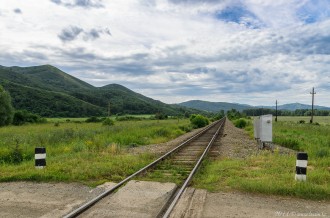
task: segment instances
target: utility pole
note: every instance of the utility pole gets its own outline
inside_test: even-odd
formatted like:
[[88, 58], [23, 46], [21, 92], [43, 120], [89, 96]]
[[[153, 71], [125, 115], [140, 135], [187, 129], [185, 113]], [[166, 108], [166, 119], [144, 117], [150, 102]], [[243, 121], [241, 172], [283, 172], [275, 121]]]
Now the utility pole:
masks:
[[277, 109], [278, 101], [276, 99], [276, 107], [275, 118], [275, 122], [277, 122]]
[[110, 102], [109, 100], [108, 107], [108, 118], [110, 118]]
[[314, 88], [313, 86], [312, 91], [310, 94], [312, 94], [312, 110], [310, 123], [313, 123], [314, 107], [314, 96], [316, 93], [315, 91], [314, 93]]

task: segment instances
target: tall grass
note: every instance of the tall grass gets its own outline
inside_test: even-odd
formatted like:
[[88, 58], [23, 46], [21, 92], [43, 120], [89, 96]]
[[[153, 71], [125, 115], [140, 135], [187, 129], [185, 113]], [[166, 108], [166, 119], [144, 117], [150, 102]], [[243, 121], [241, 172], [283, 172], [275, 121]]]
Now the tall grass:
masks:
[[[104, 126], [100, 123], [71, 122], [63, 121], [56, 127], [53, 123], [39, 124], [35, 124], [20, 126], [11, 126], [0, 129], [0, 181], [27, 180], [47, 181], [51, 180], [56, 181], [79, 181], [97, 183], [103, 180], [108, 180], [115, 181], [129, 174], [141, 166], [149, 162], [154, 158], [153, 155], [136, 156], [127, 154], [125, 148], [163, 142], [170, 140], [184, 133], [181, 127], [189, 125], [189, 120], [163, 120], [159, 121], [153, 120], [145, 120], [141, 121], [134, 121], [116, 122], [114, 126]], [[47, 155], [47, 165], [46, 169], [39, 171], [34, 169], [34, 147], [46, 147]], [[21, 154], [21, 159], [17, 160], [17, 154]]]
[[[309, 199], [317, 199], [330, 200], [330, 125], [326, 123], [319, 125], [312, 125], [308, 123], [300, 124], [289, 119], [291, 121], [281, 121], [273, 123], [273, 141], [277, 144], [299, 151], [304, 151], [308, 153], [308, 157], [307, 182], [298, 182], [294, 180], [296, 160], [296, 155], [280, 155], [276, 149], [274, 152], [266, 151], [262, 151], [256, 155], [248, 157], [244, 160], [232, 159], [223, 159], [205, 163], [194, 181], [194, 186], [202, 188], [206, 188], [211, 191], [228, 190], [238, 190], [248, 192], [255, 192], [267, 194], [271, 194], [291, 196]], [[253, 129], [250, 122], [246, 129], [253, 136]]]

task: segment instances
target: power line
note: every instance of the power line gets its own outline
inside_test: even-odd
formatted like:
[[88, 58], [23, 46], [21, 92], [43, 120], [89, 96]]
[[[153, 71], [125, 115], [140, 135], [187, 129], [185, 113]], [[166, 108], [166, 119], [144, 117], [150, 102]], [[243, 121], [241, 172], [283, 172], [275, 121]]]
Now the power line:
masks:
[[108, 107], [108, 117], [110, 117], [110, 102], [109, 100]]
[[309, 93], [312, 94], [312, 110], [310, 123], [313, 123], [314, 107], [314, 96], [316, 93], [314, 90], [314, 86], [312, 89], [312, 92]]
[[276, 110], [275, 114], [276, 118], [275, 116], [275, 122], [277, 122], [277, 111], [278, 101], [276, 99]]

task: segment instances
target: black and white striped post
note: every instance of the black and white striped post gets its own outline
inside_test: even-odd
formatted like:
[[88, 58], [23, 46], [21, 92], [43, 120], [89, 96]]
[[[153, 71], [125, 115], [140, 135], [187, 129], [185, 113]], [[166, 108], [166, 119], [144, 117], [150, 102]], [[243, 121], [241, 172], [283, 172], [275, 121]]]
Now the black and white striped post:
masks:
[[295, 180], [300, 181], [306, 181], [307, 166], [308, 154], [303, 152], [298, 152], [297, 154], [296, 167], [296, 171]]
[[39, 169], [43, 169], [46, 165], [46, 148], [42, 147], [36, 147], [35, 150], [35, 168]]

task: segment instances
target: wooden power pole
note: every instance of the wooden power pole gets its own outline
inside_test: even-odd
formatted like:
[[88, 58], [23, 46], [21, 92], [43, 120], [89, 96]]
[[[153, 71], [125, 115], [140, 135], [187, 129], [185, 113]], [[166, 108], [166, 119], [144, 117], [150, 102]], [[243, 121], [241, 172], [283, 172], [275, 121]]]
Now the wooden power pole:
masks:
[[276, 105], [275, 118], [275, 122], [277, 122], [277, 109], [278, 101], [276, 99]]
[[110, 102], [109, 100], [108, 107], [108, 116], [110, 119]]
[[311, 118], [310, 123], [313, 123], [314, 107], [314, 95], [317, 93], [314, 91], [314, 87], [313, 86], [312, 91], [310, 94], [312, 94], [312, 107]]

